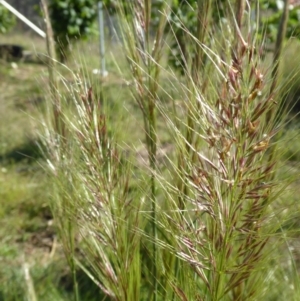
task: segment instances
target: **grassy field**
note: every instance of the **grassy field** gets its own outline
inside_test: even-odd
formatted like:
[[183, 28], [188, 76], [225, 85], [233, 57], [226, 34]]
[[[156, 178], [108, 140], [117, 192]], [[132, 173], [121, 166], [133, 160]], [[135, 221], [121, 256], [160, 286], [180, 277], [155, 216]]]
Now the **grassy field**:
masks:
[[[40, 137], [42, 128], [41, 124], [44, 118], [48, 89], [47, 67], [43, 64], [18, 61], [1, 61], [0, 82], [0, 194], [0, 300], [71, 300], [73, 295], [72, 277], [62, 249], [58, 239], [49, 205], [49, 200], [52, 194], [50, 184], [45, 173], [45, 162]], [[93, 86], [101, 86], [104, 92], [107, 111], [112, 112], [110, 116], [115, 132], [115, 139], [121, 142], [120, 146], [128, 153], [136, 157], [140, 165], [144, 165], [147, 158], [147, 152], [143, 142], [144, 138], [140, 113], [136, 104], [132, 99], [130, 89], [132, 85], [129, 78], [124, 77], [128, 68], [124, 57], [120, 59], [120, 45], [116, 43], [108, 44], [107, 61], [108, 76], [100, 80], [98, 75], [93, 74], [93, 69], [99, 65], [98, 44], [96, 40], [83, 43], [77, 46], [70, 61], [70, 68], [86, 75]], [[45, 41], [30, 35], [11, 34], [2, 38], [3, 42], [17, 44], [34, 53], [39, 53], [42, 57], [46, 54]], [[96, 294], [92, 294], [98, 289], [83, 272], [79, 276], [82, 293], [82, 300], [99, 300]], [[162, 161], [165, 153], [170, 149], [170, 141], [167, 132], [162, 137], [159, 156]], [[59, 67], [60, 72], [65, 76], [64, 81], [69, 82], [73, 80], [71, 72], [64, 67]], [[160, 120], [158, 127], [164, 129], [164, 122]], [[118, 64], [116, 65], [115, 59], [118, 55]]]
[[[42, 77], [46, 70], [43, 65], [31, 64], [19, 62], [1, 62], [1, 97], [0, 104], [1, 108], [0, 127], [1, 135], [0, 141], [1, 173], [0, 177], [1, 187], [0, 197], [1, 203], [1, 231], [0, 235], [1, 245], [0, 251], [1, 261], [1, 278], [0, 300], [33, 300], [28, 294], [33, 279], [39, 296], [48, 300], [54, 299], [47, 297], [49, 287], [43, 285], [50, 282], [52, 294], [55, 286], [54, 281], [49, 282], [45, 277], [51, 276], [50, 270], [55, 266], [55, 271], [52, 277], [58, 279], [64, 274], [56, 278], [58, 269], [64, 270], [64, 265], [63, 257], [56, 247], [57, 241], [49, 208], [48, 199], [50, 193], [42, 166], [43, 160], [38, 144], [38, 118], [40, 109], [45, 100]], [[38, 46], [40, 51], [44, 51], [43, 41], [27, 36], [17, 35], [13, 37], [7, 37], [7, 42], [17, 43], [33, 51]], [[26, 270], [29, 270], [30, 278], [26, 277]], [[60, 265], [58, 261], [63, 261]]]
[[[47, 69], [45, 65], [21, 62], [6, 62], [2, 61], [0, 72], [0, 241], [0, 301], [27, 300], [33, 301], [42, 300], [72, 300], [73, 296], [72, 276], [64, 255], [49, 206], [49, 201], [53, 195], [52, 186], [44, 170], [46, 165], [43, 154], [40, 136], [48, 89]], [[70, 67], [74, 73], [83, 71], [89, 79], [91, 85], [101, 87], [100, 96], [104, 98], [111, 131], [120, 148], [136, 159], [138, 168], [142, 166], [147, 159], [147, 152], [145, 146], [142, 117], [137, 104], [132, 98], [130, 77], [127, 78], [128, 70], [125, 58], [119, 58], [120, 45], [111, 43], [108, 47], [107, 66], [109, 76], [100, 80], [92, 71], [99, 63], [97, 40], [79, 44], [74, 51], [74, 55], [70, 63]], [[300, 206], [298, 200], [300, 190], [298, 178], [283, 194], [277, 202], [278, 208], [285, 207], [287, 212], [278, 212], [278, 218], [289, 216], [285, 225], [289, 236], [285, 238], [288, 246], [279, 250], [287, 253], [274, 263], [285, 280], [280, 285], [276, 284], [277, 290], [272, 291], [267, 300], [292, 300], [293, 293], [287, 290], [285, 286], [296, 286], [299, 280], [297, 274], [300, 268], [299, 229]], [[283, 179], [287, 173], [293, 174], [296, 179], [300, 172], [299, 137], [300, 129], [297, 120], [286, 128], [283, 138], [279, 143], [285, 152], [282, 161], [281, 175]], [[172, 136], [167, 132], [164, 118], [158, 118], [157, 130], [160, 134], [158, 158], [164, 172], [168, 172], [168, 160], [164, 160], [168, 153], [168, 158], [172, 156]], [[46, 53], [44, 41], [34, 37], [16, 34], [2, 38], [7, 42], [17, 43], [34, 52]], [[78, 272], [78, 281], [82, 300], [100, 300], [100, 289], [82, 272]], [[172, 98], [181, 97], [170, 86], [169, 78], [163, 76], [162, 86], [168, 93], [163, 94], [164, 105], [169, 106], [168, 97]], [[74, 80], [68, 70], [58, 67], [65, 81], [69, 83]], [[294, 45], [287, 53], [297, 53], [298, 45]], [[295, 274], [290, 274], [289, 266], [295, 264]], [[288, 73], [290, 59], [288, 58], [284, 72]]]
[[[47, 90], [47, 70], [46, 65], [21, 62], [9, 62], [1, 61], [0, 80], [0, 187], [0, 296], [0, 300], [70, 300], [72, 293], [72, 281], [67, 263], [57, 237], [53, 220], [49, 207], [49, 198], [51, 194], [51, 189], [44, 171], [45, 164], [41, 148], [42, 147], [39, 135], [41, 128], [42, 114], [45, 110], [45, 105]], [[45, 55], [45, 41], [29, 35], [14, 34], [16, 35], [1, 37], [3, 42], [22, 45], [27, 50]], [[105, 84], [109, 84], [116, 101], [125, 101], [119, 88], [127, 84], [111, 72]], [[88, 52], [92, 51], [93, 55], [86, 60], [80, 55], [89, 66], [81, 66], [88, 69], [92, 78], [92, 70], [90, 66], [97, 66], [98, 62], [98, 54], [97, 43], [92, 43], [92, 49], [86, 47], [81, 48]], [[92, 300], [93, 284], [82, 275], [82, 285], [87, 293], [87, 300]], [[108, 60], [107, 68], [111, 71], [112, 61]]]

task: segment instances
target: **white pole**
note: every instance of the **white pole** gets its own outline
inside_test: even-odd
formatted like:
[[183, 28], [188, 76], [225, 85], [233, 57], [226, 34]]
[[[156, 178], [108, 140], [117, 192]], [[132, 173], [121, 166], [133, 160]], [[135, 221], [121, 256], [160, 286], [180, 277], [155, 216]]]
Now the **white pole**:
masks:
[[103, 5], [102, 1], [99, 1], [98, 4], [98, 15], [99, 27], [99, 31], [100, 39], [99, 37], [100, 45], [99, 44], [100, 48], [101, 63], [101, 67], [100, 74], [103, 76], [107, 76], [108, 74], [107, 70], [106, 72], [105, 59], [105, 46], [104, 31], [103, 12]]
[[24, 16], [21, 14], [9, 4], [5, 1], [4, 0], [0, 0], [0, 4], [1, 4], [5, 7], [17, 17], [21, 20], [37, 33], [41, 36], [41, 37], [46, 38], [46, 33], [40, 29], [34, 24]]

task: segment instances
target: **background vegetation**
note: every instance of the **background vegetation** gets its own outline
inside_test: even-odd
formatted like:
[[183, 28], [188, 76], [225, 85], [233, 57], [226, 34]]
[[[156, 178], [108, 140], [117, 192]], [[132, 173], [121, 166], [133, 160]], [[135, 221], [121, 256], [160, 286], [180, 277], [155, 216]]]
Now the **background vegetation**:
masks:
[[[48, 83], [45, 66], [11, 62], [5, 62], [1, 72], [1, 147], [1, 270], [0, 300], [70, 300], [79, 295], [82, 300], [103, 299], [103, 291], [114, 300], [149, 300], [156, 284], [159, 300], [232, 300], [298, 300], [298, 235], [299, 206], [297, 200], [299, 171], [297, 138], [299, 134], [297, 119], [292, 123], [286, 121], [280, 138], [267, 145], [264, 135], [271, 135], [280, 120], [275, 119], [275, 128], [265, 120], [268, 109], [260, 112], [259, 131], [255, 133], [254, 106], [266, 100], [272, 77], [265, 76], [262, 98], [253, 94], [252, 87], [260, 85], [260, 73], [252, 72], [254, 66], [260, 71], [268, 70], [272, 64], [272, 55], [268, 53], [264, 59], [257, 55], [254, 62], [249, 63], [247, 54], [242, 54], [241, 44], [235, 45], [239, 56], [235, 68], [242, 67], [243, 81], [238, 81], [233, 70], [224, 65], [217, 74], [214, 64], [198, 65], [203, 74], [199, 79], [192, 70], [194, 58], [188, 58], [185, 67], [186, 74], [182, 76], [166, 66], [167, 58], [159, 46], [149, 55], [152, 46], [152, 34], [145, 41], [135, 26], [125, 31], [127, 56], [119, 57], [124, 48], [119, 44], [111, 44], [108, 59], [109, 77], [100, 79], [91, 72], [98, 63], [97, 40], [82, 42], [72, 53], [68, 67], [58, 66], [58, 84], [61, 103], [58, 127], [51, 127], [52, 121], [59, 117], [46, 110], [51, 98], [44, 89]], [[205, 111], [205, 102], [198, 103], [198, 96], [204, 97], [210, 110], [219, 118], [220, 107], [226, 112], [226, 99], [234, 100], [230, 90], [219, 90], [223, 82], [222, 74], [228, 77], [232, 86], [243, 94], [244, 99], [253, 97], [252, 109], [247, 108], [251, 123], [244, 127], [256, 134], [252, 136], [220, 121], [237, 133], [241, 144], [248, 140], [251, 162], [247, 162], [257, 175], [266, 170], [268, 157], [278, 146], [280, 155], [276, 159], [280, 167], [276, 177], [265, 172], [265, 180], [257, 176], [249, 186], [246, 199], [240, 199], [228, 190], [228, 182], [219, 182], [219, 171], [213, 169], [218, 150], [232, 147], [227, 142], [228, 136], [218, 127], [205, 131], [211, 121]], [[214, 204], [202, 201], [217, 189], [228, 200], [244, 203], [259, 199], [260, 208], [254, 201], [240, 216], [245, 220], [228, 220], [227, 228], [258, 229], [249, 225], [249, 219], [265, 217], [264, 230], [254, 237], [237, 231], [222, 244], [222, 225], [214, 222], [216, 211], [226, 219], [226, 212]], [[226, 268], [236, 268], [236, 274], [214, 274], [214, 263], [226, 256]], [[45, 47], [42, 41], [33, 39], [25, 41], [22, 37], [23, 45], [45, 54]], [[276, 102], [285, 97], [290, 85], [289, 80], [276, 88]], [[216, 55], [221, 48], [229, 65], [233, 54], [221, 43], [211, 47]], [[287, 59], [283, 73], [285, 78], [293, 79], [294, 67]], [[299, 46], [294, 40], [285, 51], [288, 58], [298, 53]], [[266, 192], [277, 183], [278, 190], [273, 190], [274, 198], [253, 194]], [[199, 54], [199, 48], [185, 29], [191, 47]], [[229, 93], [223, 103], [214, 102], [221, 93]], [[165, 21], [156, 25], [158, 42]], [[4, 37], [7, 43], [19, 41], [20, 36]], [[43, 123], [48, 125], [42, 137], [37, 134]], [[131, 25], [129, 17], [123, 14], [124, 28]], [[224, 164], [232, 173], [230, 160], [224, 156]], [[43, 171], [49, 167], [56, 172], [50, 176]], [[242, 254], [239, 247], [257, 252]], [[267, 243], [262, 258], [255, 257]], [[209, 286], [218, 279], [219, 288]], [[222, 135], [218, 143], [213, 142], [217, 135]], [[141, 15], [142, 6], [133, 9]], [[244, 256], [248, 266], [237, 257]], [[237, 277], [249, 277], [247, 283]], [[50, 199], [55, 219], [49, 209]], [[232, 211], [230, 202], [223, 205]], [[293, 183], [287, 188], [286, 179]], [[205, 283], [205, 276], [210, 279], [209, 284]], [[203, 199], [195, 203], [200, 194]], [[264, 289], [256, 279], [261, 279]], [[266, 200], [270, 206], [262, 206]], [[45, 153], [49, 161], [45, 162]]]
[[57, 52], [61, 62], [64, 62], [67, 58], [69, 52], [68, 50], [72, 43], [76, 40], [86, 38], [91, 32], [91, 27], [95, 24], [95, 20], [97, 16], [97, 3], [92, 0], [84, 0], [86, 1], [78, 0], [79, 1], [73, 0], [69, 1], [61, 0], [51, 0], [49, 4], [50, 17], [51, 19], [56, 45]]
[[15, 25], [15, 18], [5, 7], [1, 5], [0, 8], [0, 33], [5, 33]]

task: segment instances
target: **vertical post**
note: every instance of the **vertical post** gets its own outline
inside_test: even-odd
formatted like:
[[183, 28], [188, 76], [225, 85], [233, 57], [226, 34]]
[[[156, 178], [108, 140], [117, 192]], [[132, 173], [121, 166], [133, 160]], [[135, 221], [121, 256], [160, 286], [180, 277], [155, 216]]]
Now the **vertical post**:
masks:
[[100, 56], [101, 64], [100, 72], [101, 76], [105, 76], [104, 77], [108, 75], [108, 72], [106, 71], [105, 60], [105, 46], [104, 31], [103, 12], [103, 5], [102, 1], [99, 1], [98, 4], [98, 18], [99, 28], [99, 32], [100, 38], [99, 36]]

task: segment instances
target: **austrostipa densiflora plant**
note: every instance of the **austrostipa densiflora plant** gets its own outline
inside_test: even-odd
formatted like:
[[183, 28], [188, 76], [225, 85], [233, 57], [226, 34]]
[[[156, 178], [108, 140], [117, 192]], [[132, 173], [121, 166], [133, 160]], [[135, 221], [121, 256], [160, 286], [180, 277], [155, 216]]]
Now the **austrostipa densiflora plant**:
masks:
[[[108, 131], [106, 120], [104, 100], [100, 98], [98, 91], [87, 85], [88, 77], [83, 78], [71, 71], [72, 81], [71, 85], [54, 67], [54, 63], [49, 65], [51, 101], [48, 115], [49, 121], [45, 129], [46, 145], [48, 152], [48, 161], [51, 172], [50, 177], [53, 184], [53, 192], [51, 206], [65, 254], [72, 271], [74, 286], [74, 300], [80, 300], [79, 286], [76, 274], [78, 268], [83, 269], [103, 293], [98, 297], [106, 296], [113, 300], [140, 300], [140, 284], [141, 280], [140, 261], [140, 236], [144, 226], [139, 214], [143, 204], [143, 197], [139, 198], [133, 194], [129, 195], [130, 168], [128, 163], [124, 161]], [[51, 47], [51, 30], [48, 30], [48, 43]], [[54, 85], [53, 75], [60, 79], [61, 85], [56, 81]], [[44, 2], [45, 11], [48, 8]], [[59, 111], [56, 107], [59, 102]]]
[[[281, 213], [282, 209], [277, 203], [288, 181], [277, 180], [279, 157], [277, 138], [285, 121], [283, 116], [277, 116], [283, 105], [276, 94], [279, 89], [271, 88], [272, 80], [268, 74], [272, 69], [262, 58], [262, 45], [257, 44], [251, 12], [252, 3], [243, 0], [227, 1], [226, 16], [215, 23], [210, 21], [215, 1], [198, 1], [198, 17], [197, 36], [192, 35], [182, 22], [182, 29], [195, 55], [184, 58], [184, 75], [178, 75], [163, 64], [163, 48], [166, 44], [165, 26], [172, 28], [172, 22], [169, 18], [170, 7], [166, 0], [159, 13], [160, 22], [152, 29], [152, 0], [135, 0], [123, 7], [119, 1], [122, 37], [133, 84], [132, 95], [142, 115], [144, 128], [138, 129], [147, 149], [148, 161], [144, 166], [129, 163], [120, 148], [121, 141], [115, 141], [106, 108], [103, 87], [91, 84], [88, 76], [72, 73], [72, 83], [67, 82], [62, 76], [54, 94], [59, 98], [60, 111], [50, 110], [55, 116], [46, 128], [46, 142], [49, 152], [49, 163], [53, 188], [52, 210], [65, 252], [73, 272], [77, 301], [80, 293], [77, 289], [76, 271], [79, 267], [95, 282], [108, 299], [124, 301], [153, 300], [268, 300], [268, 290], [275, 282], [270, 264], [272, 259], [276, 262], [275, 250], [286, 235], [282, 232], [285, 217]], [[158, 151], [163, 131], [157, 127], [158, 121], [165, 123], [169, 134], [173, 152], [168, 154], [165, 167], [158, 164]], [[171, 89], [176, 90], [177, 98], [171, 98]], [[136, 186], [132, 174], [139, 177]], [[167, 80], [162, 81], [161, 72]], [[136, 172], [137, 167], [144, 172]]]
[[[172, 284], [180, 300], [257, 300], [267, 296], [267, 291], [263, 284], [267, 274], [266, 267], [267, 258], [272, 252], [272, 244], [280, 226], [277, 222], [272, 208], [285, 184], [276, 181], [277, 164], [276, 137], [282, 128], [276, 114], [283, 105], [272, 89], [271, 95], [265, 66], [260, 54], [261, 45], [255, 45], [255, 32], [251, 31], [249, 19], [251, 8], [249, 1], [236, 1], [235, 5], [227, 4], [232, 17], [228, 17], [221, 36], [211, 27], [205, 34], [209, 35], [215, 47], [209, 48], [196, 38], [195, 42], [201, 48], [208, 64], [198, 69], [199, 73], [195, 79], [195, 71], [186, 73], [191, 87], [186, 93], [187, 98], [192, 94], [196, 100], [191, 107], [190, 98], [186, 99], [189, 122], [175, 122], [166, 116], [179, 148], [180, 164], [173, 166], [185, 188], [184, 192], [169, 181], [162, 180], [163, 187], [170, 186], [166, 191], [169, 198], [170, 210], [165, 212], [165, 220], [160, 226], [178, 243], [169, 247], [179, 257], [180, 273], [174, 279]], [[192, 132], [193, 138], [188, 139], [183, 133], [184, 127]], [[177, 200], [179, 196], [184, 200], [184, 211]], [[187, 276], [194, 280], [192, 284], [186, 281]], [[189, 266], [192, 271], [189, 275]]]
[[[129, 195], [130, 170], [126, 162], [122, 160], [114, 143], [109, 137], [105, 114], [103, 114], [99, 99], [90, 87], [86, 92], [82, 89], [82, 94], [77, 90], [68, 90], [74, 102], [76, 118], [68, 114], [63, 115], [65, 127], [65, 136], [56, 137], [62, 141], [50, 141], [57, 144], [52, 149], [52, 159], [49, 163], [52, 169], [55, 188], [52, 208], [66, 256], [73, 271], [78, 267], [84, 270], [103, 292], [113, 300], [140, 300], [140, 237], [143, 226], [139, 213], [143, 204], [142, 200]], [[77, 291], [76, 300], [80, 298]]]
[[158, 25], [154, 33], [154, 41], [151, 32], [152, 0], [137, 0], [128, 5], [126, 10], [123, 9], [122, 3], [120, 0], [120, 13], [122, 20], [123, 29], [122, 34], [128, 62], [131, 70], [132, 76], [136, 89], [134, 93], [134, 97], [142, 113], [144, 124], [145, 140], [148, 153], [149, 169], [150, 173], [149, 182], [149, 186], [150, 192], [147, 197], [151, 206], [151, 215], [150, 219], [151, 229], [150, 239], [152, 252], [150, 252], [150, 271], [152, 286], [152, 291], [149, 297], [156, 301], [158, 297], [158, 288], [159, 282], [158, 267], [159, 263], [157, 245], [157, 207], [158, 209], [156, 176], [157, 168], [157, 129], [156, 125], [157, 121], [157, 113], [156, 106], [159, 99], [158, 94], [160, 83], [161, 62], [163, 45], [163, 37], [168, 15], [165, 10], [168, 10], [167, 1], [161, 7], [163, 13], [160, 14]]

